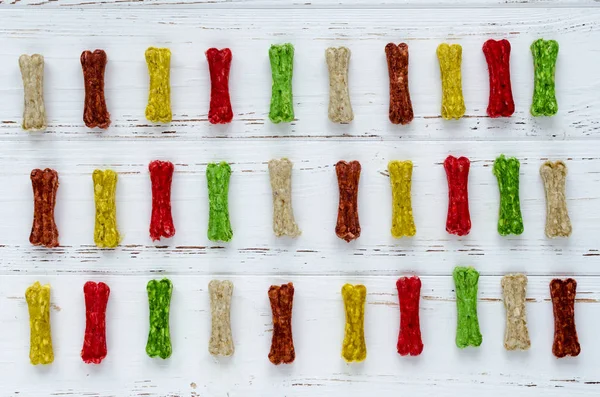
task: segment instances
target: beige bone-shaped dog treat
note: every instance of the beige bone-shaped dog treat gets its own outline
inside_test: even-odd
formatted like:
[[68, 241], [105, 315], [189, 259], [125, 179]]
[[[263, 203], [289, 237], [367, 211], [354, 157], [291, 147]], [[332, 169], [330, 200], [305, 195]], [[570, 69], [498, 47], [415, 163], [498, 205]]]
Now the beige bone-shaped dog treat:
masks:
[[540, 168], [540, 172], [544, 185], [546, 197], [546, 220], [545, 233], [548, 238], [558, 237], [569, 237], [572, 231], [572, 227], [567, 208], [565, 188], [567, 171], [566, 165], [561, 161], [552, 162], [547, 160]]
[[522, 274], [509, 274], [502, 278], [501, 283], [503, 294], [504, 305], [506, 309], [506, 326], [504, 344], [505, 350], [527, 350], [530, 346], [530, 340], [527, 326], [526, 313], [526, 297], [527, 277]]
[[351, 122], [354, 117], [350, 100], [348, 85], [348, 71], [351, 52], [348, 48], [344, 47], [334, 48], [332, 47], [327, 49], [325, 53], [329, 74], [329, 84], [330, 90], [328, 116], [332, 122], [345, 124]]
[[299, 236], [301, 232], [295, 221], [292, 207], [291, 188], [291, 173], [293, 165], [291, 161], [286, 158], [270, 160], [268, 164], [271, 187], [272, 187], [273, 209], [273, 231], [277, 237], [286, 236], [295, 237]]
[[28, 55], [24, 54], [19, 57], [19, 64], [22, 76], [24, 91], [24, 107], [22, 127], [25, 130], [37, 131], [46, 129], [46, 116], [43, 93], [44, 57], [38, 54]]
[[223, 281], [215, 280], [211, 280], [209, 284], [210, 303], [212, 320], [211, 333], [209, 344], [209, 351], [212, 356], [231, 356], [234, 352], [234, 347], [231, 330], [230, 321], [230, 314], [231, 300], [233, 289], [233, 283], [227, 280]]

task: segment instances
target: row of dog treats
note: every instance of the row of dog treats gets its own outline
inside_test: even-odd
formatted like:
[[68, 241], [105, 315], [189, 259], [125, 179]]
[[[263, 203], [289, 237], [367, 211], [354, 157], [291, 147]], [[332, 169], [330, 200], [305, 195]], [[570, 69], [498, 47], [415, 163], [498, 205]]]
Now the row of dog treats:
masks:
[[[490, 38], [482, 47], [488, 65], [490, 92], [487, 113], [490, 117], [510, 117], [515, 110], [510, 79], [510, 60], [511, 44], [505, 39], [497, 41]], [[535, 70], [533, 98], [530, 111], [533, 116], [551, 116], [557, 113], [558, 107], [555, 95], [555, 66], [559, 49], [557, 41], [538, 39], [531, 46]], [[111, 122], [104, 94], [104, 76], [107, 56], [104, 50], [98, 49], [94, 51], [84, 51], [80, 58], [83, 71], [85, 94], [83, 121], [90, 128], [108, 128]], [[272, 72], [272, 91], [269, 118], [273, 123], [290, 122], [295, 119], [293, 104], [292, 84], [294, 48], [291, 43], [270, 46], [269, 55]], [[145, 113], [147, 119], [152, 122], [169, 123], [172, 119], [170, 92], [170, 65], [171, 53], [169, 49], [149, 47], [145, 53], [149, 76], [149, 89], [148, 102]], [[409, 124], [413, 118], [413, 110], [409, 92], [408, 75], [409, 58], [408, 45], [389, 43], [385, 48], [389, 73], [389, 120], [395, 124]], [[462, 60], [462, 47], [457, 44], [450, 45], [443, 43], [438, 46], [437, 51], [441, 74], [442, 99], [441, 114], [444, 119], [460, 119], [466, 111], [462, 90], [461, 64]], [[348, 86], [348, 70], [351, 51], [346, 47], [326, 48], [325, 55], [328, 68], [330, 89], [328, 115], [331, 122], [349, 124], [354, 118]], [[228, 48], [221, 49], [211, 48], [206, 51], [211, 81], [210, 107], [208, 114], [209, 122], [215, 124], [230, 123], [233, 117], [229, 91], [229, 76], [233, 52]], [[23, 80], [25, 106], [22, 127], [27, 130], [45, 130], [46, 118], [43, 96], [44, 57], [38, 54], [20, 56], [19, 62]]]
[[[456, 346], [462, 349], [470, 346], [479, 347], [483, 340], [477, 316], [477, 297], [479, 273], [473, 267], [456, 267], [453, 272], [456, 293], [457, 313]], [[556, 357], [577, 356], [580, 352], [574, 317], [574, 307], [577, 282], [570, 278], [565, 280], [555, 279], [550, 282], [550, 291], [553, 307], [555, 326], [552, 352]], [[110, 289], [105, 283], [88, 281], [84, 286], [86, 313], [86, 326], [81, 356], [84, 362], [98, 364], [107, 356], [106, 325], [106, 312]], [[272, 312], [273, 330], [272, 341], [268, 358], [274, 364], [291, 363], [296, 359], [292, 333], [292, 314], [294, 287], [291, 282], [280, 286], [272, 286], [267, 290]], [[50, 284], [42, 286], [38, 281], [28, 288], [25, 295], [29, 310], [31, 331], [30, 342], [30, 360], [32, 364], [48, 364], [54, 361], [50, 321]], [[504, 344], [505, 350], [528, 350], [531, 344], [527, 326], [526, 311], [526, 297], [527, 277], [522, 274], [509, 274], [502, 278], [501, 283], [506, 314], [506, 326]], [[150, 280], [147, 285], [150, 316], [146, 353], [151, 357], [170, 358], [172, 351], [169, 324], [170, 303], [173, 285], [168, 278], [160, 280]], [[421, 280], [416, 276], [398, 278], [396, 285], [398, 292], [400, 311], [400, 329], [396, 348], [400, 355], [420, 355], [423, 350], [419, 317], [419, 308]], [[348, 362], [359, 362], [365, 360], [367, 355], [364, 327], [367, 288], [363, 285], [344, 284], [341, 291], [345, 307], [345, 334], [342, 345], [342, 357]], [[234, 345], [230, 323], [230, 310], [234, 284], [230, 281], [212, 280], [209, 284], [212, 323], [208, 350], [212, 356], [230, 356], [234, 354]]]
[[[30, 243], [51, 248], [59, 245], [58, 232], [54, 218], [54, 209], [58, 185], [58, 173], [51, 169], [34, 169], [31, 174], [34, 198], [34, 215]], [[501, 155], [494, 161], [493, 172], [497, 178], [500, 195], [500, 205], [497, 229], [500, 235], [521, 234], [524, 230], [519, 197], [519, 160]], [[119, 245], [120, 239], [116, 218], [116, 197], [117, 173], [111, 170], [95, 170], [92, 175], [96, 208], [94, 236], [95, 245], [102, 248], [113, 248]], [[546, 223], [545, 232], [548, 237], [568, 237], [572, 230], [571, 222], [568, 214], [565, 191], [567, 169], [562, 161], [546, 162], [541, 165], [540, 172], [546, 193]], [[449, 200], [446, 225], [447, 233], [463, 236], [469, 234], [471, 227], [468, 196], [468, 176], [471, 162], [465, 157], [448, 156], [444, 162], [449, 190]], [[361, 232], [358, 209], [358, 190], [361, 166], [358, 161], [340, 161], [335, 165], [339, 189], [339, 200], [337, 220], [335, 231], [338, 237], [348, 242], [357, 239]], [[228, 194], [231, 169], [228, 163], [208, 163], [206, 170], [209, 204], [208, 238], [212, 241], [230, 241], [233, 237], [228, 207]], [[286, 158], [269, 160], [268, 166], [272, 191], [273, 211], [273, 231], [276, 236], [296, 237], [302, 234], [293, 214], [291, 183], [292, 162]], [[155, 160], [148, 165], [152, 187], [152, 209], [150, 225], [150, 236], [154, 241], [174, 236], [175, 232], [171, 210], [171, 186], [174, 169], [173, 162]], [[414, 236], [416, 232], [411, 200], [412, 162], [395, 160], [388, 163], [392, 200], [392, 224], [391, 233], [393, 237]]]

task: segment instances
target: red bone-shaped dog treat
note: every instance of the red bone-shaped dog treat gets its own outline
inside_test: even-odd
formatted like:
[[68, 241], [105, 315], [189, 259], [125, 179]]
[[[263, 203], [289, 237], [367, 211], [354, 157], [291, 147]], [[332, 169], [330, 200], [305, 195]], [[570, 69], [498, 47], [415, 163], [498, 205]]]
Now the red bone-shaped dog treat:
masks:
[[444, 162], [444, 167], [446, 171], [449, 191], [449, 200], [446, 227], [446, 231], [451, 234], [462, 236], [466, 235], [470, 232], [471, 222], [469, 210], [468, 193], [468, 177], [470, 166], [470, 162], [468, 158], [464, 157], [456, 158], [450, 155]]
[[404, 277], [398, 279], [396, 284], [398, 292], [400, 309], [400, 330], [397, 343], [397, 350], [400, 355], [404, 356], [408, 355], [415, 356], [420, 355], [423, 349], [420, 326], [419, 315], [419, 307], [421, 284], [421, 280], [416, 276]]
[[574, 279], [569, 278], [565, 280], [557, 279], [552, 280], [550, 284], [550, 290], [553, 307], [555, 330], [552, 351], [555, 356], [559, 358], [564, 357], [568, 355], [573, 356], [579, 355], [580, 351], [574, 316], [574, 307], [577, 283]]
[[84, 292], [86, 309], [86, 324], [84, 341], [81, 356], [84, 362], [98, 364], [107, 356], [106, 331], [106, 312], [107, 304], [110, 293], [110, 288], [103, 282], [96, 283], [88, 280], [83, 287]]
[[339, 192], [339, 201], [337, 222], [335, 232], [338, 237], [348, 242], [359, 237], [361, 232], [359, 221], [357, 204], [358, 192], [358, 187], [361, 169], [361, 164], [357, 161], [348, 162], [344, 161], [339, 161], [335, 166], [338, 180]]
[[233, 115], [230, 99], [229, 90], [229, 75], [232, 58], [232, 54], [230, 48], [225, 48], [221, 50], [215, 48], [211, 48], [206, 51], [206, 55], [209, 67], [211, 82], [211, 89], [210, 108], [208, 116], [209, 122], [213, 124], [223, 124], [231, 122]]
[[85, 97], [83, 119], [87, 127], [92, 128], [97, 127], [105, 130], [111, 123], [110, 116], [106, 105], [104, 91], [104, 77], [107, 58], [105, 51], [98, 49], [93, 52], [85, 51], [81, 54], [80, 61], [83, 69], [85, 92]]
[[174, 166], [171, 162], [156, 160], [149, 163], [149, 168], [152, 187], [152, 211], [150, 229], [150, 236], [154, 242], [162, 237], [170, 238], [175, 234], [175, 228], [173, 224], [171, 209], [171, 185]]
[[487, 113], [491, 118], [502, 117], [509, 117], [514, 113], [515, 107], [512, 93], [510, 75], [510, 56], [511, 46], [508, 40], [505, 39], [498, 41], [490, 39], [484, 43], [483, 50], [488, 66], [489, 73], [490, 91]]

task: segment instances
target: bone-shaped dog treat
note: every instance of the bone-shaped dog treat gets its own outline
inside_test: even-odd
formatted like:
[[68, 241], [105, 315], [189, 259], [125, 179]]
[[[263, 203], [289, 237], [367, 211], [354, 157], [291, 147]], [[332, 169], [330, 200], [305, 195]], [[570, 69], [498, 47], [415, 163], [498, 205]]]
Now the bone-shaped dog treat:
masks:
[[271, 285], [268, 292], [273, 320], [273, 333], [270, 351], [268, 357], [271, 363], [278, 365], [283, 363], [288, 364], [292, 363], [295, 358], [295, 351], [293, 342], [292, 327], [292, 311], [294, 291], [294, 287], [291, 282], [280, 286]]
[[411, 185], [413, 165], [411, 161], [399, 161], [395, 160], [388, 163], [388, 169], [390, 178], [392, 193], [392, 224], [391, 233], [394, 238], [399, 238], [405, 236], [414, 236], [416, 233], [416, 228], [414, 223], [411, 199]]
[[544, 184], [546, 199], [546, 220], [545, 233], [548, 238], [559, 237], [567, 237], [571, 235], [572, 227], [567, 208], [565, 188], [567, 172], [567, 166], [561, 161], [552, 162], [547, 161], [540, 167], [540, 173]]
[[526, 313], [526, 297], [527, 277], [523, 274], [510, 274], [504, 276], [501, 281], [504, 305], [506, 309], [506, 326], [504, 342], [504, 346], [506, 350], [527, 350], [530, 346], [530, 340], [527, 326]]
[[34, 199], [34, 212], [32, 229], [29, 240], [31, 244], [44, 246], [50, 248], [59, 246], [58, 237], [58, 232], [54, 218], [54, 210], [56, 199], [56, 195], [59, 184], [58, 179], [58, 173], [54, 170], [48, 168], [44, 170], [35, 169], [31, 172], [30, 179], [31, 177]]
[[357, 161], [348, 162], [344, 161], [339, 161], [335, 166], [338, 180], [339, 192], [339, 202], [336, 229], [336, 235], [347, 242], [349, 242], [359, 237], [361, 232], [358, 214], [357, 197], [358, 199], [358, 187], [361, 169], [361, 164]]
[[104, 91], [104, 77], [107, 58], [105, 51], [97, 49], [93, 53], [89, 51], [84, 51], [81, 55], [80, 59], [83, 71], [85, 90], [85, 97], [83, 119], [86, 126], [90, 128], [97, 128], [106, 129], [111, 124], [110, 116], [106, 105]]
[[230, 281], [211, 280], [209, 284], [210, 303], [212, 320], [211, 327], [211, 334], [209, 344], [209, 351], [212, 356], [231, 356], [234, 352], [234, 347], [231, 330], [230, 321], [230, 313], [231, 301], [233, 290], [233, 283]]
[[229, 242], [232, 238], [233, 234], [230, 222], [228, 206], [228, 197], [229, 183], [231, 172], [230, 166], [225, 161], [218, 164], [214, 163], [209, 163], [207, 167], [206, 173], [208, 185], [209, 203], [209, 213], [208, 236], [209, 240]]
[[37, 131], [46, 129], [46, 114], [43, 96], [44, 57], [38, 54], [28, 55], [24, 54], [19, 57], [19, 65], [22, 77], [24, 92], [24, 106], [22, 128], [25, 130]]
[[164, 278], [161, 280], [150, 280], [147, 285], [147, 289], [150, 314], [149, 321], [150, 325], [148, 338], [146, 348], [146, 352], [149, 357], [159, 357], [163, 359], [170, 358], [172, 351], [169, 323], [170, 304], [173, 286], [169, 279]]
[[479, 326], [477, 314], [477, 297], [479, 273], [473, 267], [456, 267], [453, 272], [453, 276], [455, 284], [457, 305], [457, 324], [456, 343], [457, 347], [462, 348], [469, 346], [480, 346], [482, 342], [482, 337]]
[[158, 48], [150, 47], [145, 51], [145, 56], [148, 68], [150, 82], [149, 83], [149, 89], [148, 102], [145, 113], [147, 120], [154, 122], [170, 123], [172, 119], [170, 96], [170, 65], [171, 53], [168, 48]]
[[328, 116], [331, 121], [335, 123], [350, 123], [354, 117], [350, 100], [348, 85], [348, 71], [351, 52], [348, 48], [344, 47], [334, 48], [333, 47], [326, 49], [325, 53], [329, 74], [329, 101]]
[[493, 168], [493, 174], [497, 177], [500, 194], [500, 203], [498, 225], [498, 233], [503, 236], [510, 234], [520, 235], [524, 230], [522, 217], [520, 208], [519, 189], [519, 174], [520, 164], [519, 160], [513, 157], [507, 158], [502, 154], [495, 160]]
[[462, 236], [469, 234], [471, 227], [468, 196], [468, 178], [470, 166], [470, 162], [468, 158], [464, 157], [457, 158], [449, 155], [444, 162], [444, 167], [446, 171], [449, 191], [449, 200], [446, 227], [446, 231], [451, 234]]
[[273, 231], [277, 237], [285, 236], [296, 237], [302, 233], [295, 221], [292, 207], [291, 186], [291, 173], [293, 165], [291, 161], [285, 157], [281, 159], [274, 159], [269, 161], [268, 166], [271, 186], [272, 190], [273, 210]]
[[346, 362], [360, 362], [366, 360], [367, 352], [364, 331], [364, 322], [366, 295], [367, 291], [364, 285], [357, 285], [345, 284], [342, 288], [342, 293], [345, 309], [345, 331], [342, 349], [342, 356]]
[[175, 228], [173, 224], [171, 209], [171, 189], [172, 177], [174, 169], [174, 165], [168, 161], [155, 160], [149, 164], [149, 168], [152, 187], [152, 211], [150, 227], [150, 236], [154, 242], [162, 237], [168, 238], [174, 236], [175, 232]]
[[483, 51], [488, 65], [490, 89], [489, 100], [487, 111], [488, 116], [493, 118], [500, 117], [509, 117], [514, 113], [515, 107], [512, 92], [510, 76], [510, 58], [511, 46], [509, 41], [505, 39], [498, 41], [491, 39], [485, 42], [483, 46]]
[[538, 39], [532, 43], [531, 48], [534, 64], [534, 88], [533, 99], [530, 111], [533, 116], [554, 116], [558, 111], [558, 106], [555, 94], [555, 69], [559, 48], [558, 42], [552, 40], [548, 40]]
[[440, 66], [442, 85], [442, 117], [447, 120], [452, 119], [458, 119], [462, 117], [466, 111], [462, 89], [461, 65], [462, 59], [462, 46], [457, 44], [450, 45], [443, 43], [437, 47], [437, 54]]
[[94, 186], [95, 208], [96, 206], [95, 217], [94, 240], [96, 245], [101, 248], [114, 248], [119, 244], [120, 236], [117, 226], [116, 213], [116, 199], [115, 201], [117, 178], [117, 173], [111, 170], [100, 170], [96, 169], [92, 175]]
[[50, 321], [50, 294], [51, 292], [49, 283], [43, 286], [38, 282], [36, 282], [26, 289], [25, 296], [28, 306], [30, 325], [30, 353], [29, 355], [31, 364], [35, 365], [40, 364], [51, 364], [54, 360]]
[[293, 44], [272, 45], [269, 50], [269, 56], [272, 73], [272, 94], [271, 98], [269, 118], [273, 123], [290, 122], [294, 120], [292, 84], [294, 49]]
[[404, 356], [408, 355], [415, 356], [420, 355], [423, 349], [423, 344], [421, 335], [419, 316], [419, 307], [421, 284], [421, 280], [416, 276], [410, 277], [403, 277], [397, 280], [396, 284], [399, 298], [400, 314], [400, 329], [397, 344], [397, 350], [400, 355]]
[[577, 356], [580, 352], [580, 346], [577, 334], [574, 315], [574, 307], [577, 283], [574, 279], [569, 278], [564, 280], [558, 279], [553, 279], [550, 284], [550, 290], [554, 316], [554, 340], [552, 350], [553, 354], [558, 358], [568, 356]]
[[400, 124], [404, 125], [410, 123], [413, 119], [414, 115], [409, 91], [408, 76], [409, 55], [407, 43], [401, 43], [397, 45], [393, 43], [388, 43], [385, 48], [388, 67], [389, 79], [389, 94], [390, 98], [389, 109], [389, 119], [394, 124]]
[[110, 288], [103, 282], [96, 283], [88, 280], [85, 284], [83, 289], [85, 298], [86, 314], [86, 325], [83, 346], [81, 353], [82, 360], [86, 363], [90, 363], [99, 364], [107, 356], [106, 329], [106, 312], [107, 304], [110, 293]]
[[212, 124], [221, 124], [230, 123], [233, 117], [233, 113], [230, 100], [229, 87], [229, 77], [232, 58], [232, 53], [230, 49], [226, 48], [219, 50], [216, 48], [211, 48], [206, 51], [206, 56], [209, 66], [211, 82], [211, 86], [210, 107], [208, 115], [209, 122]]

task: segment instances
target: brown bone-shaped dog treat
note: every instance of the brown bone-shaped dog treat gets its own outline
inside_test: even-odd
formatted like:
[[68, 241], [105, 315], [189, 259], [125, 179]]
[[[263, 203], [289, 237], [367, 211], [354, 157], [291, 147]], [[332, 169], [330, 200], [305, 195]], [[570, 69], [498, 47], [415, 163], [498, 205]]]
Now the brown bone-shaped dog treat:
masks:
[[89, 51], [83, 51], [80, 58], [83, 72], [85, 89], [85, 97], [83, 119], [86, 126], [90, 128], [97, 128], [106, 129], [111, 124], [110, 115], [107, 109], [104, 93], [104, 76], [107, 57], [105, 51], [98, 49], [93, 52]]
[[572, 227], [567, 208], [565, 188], [566, 183], [567, 169], [566, 165], [561, 161], [552, 162], [547, 160], [540, 168], [540, 173], [544, 184], [546, 199], [546, 220], [545, 233], [548, 238], [559, 237], [569, 237], [572, 231]]
[[295, 351], [293, 342], [292, 327], [292, 313], [294, 290], [292, 282], [280, 286], [272, 285], [269, 289], [268, 294], [272, 311], [273, 323], [273, 333], [270, 352], [268, 356], [271, 363], [278, 365], [282, 363], [288, 364], [293, 362], [295, 358]]
[[404, 125], [410, 123], [413, 119], [414, 115], [409, 91], [408, 78], [409, 55], [408, 50], [408, 46], [405, 42], [397, 45], [393, 43], [386, 44], [385, 51], [387, 60], [389, 77], [389, 94], [390, 98], [389, 109], [389, 119], [394, 124], [400, 124]]
[[58, 246], [58, 232], [54, 218], [54, 210], [58, 185], [58, 173], [54, 170], [48, 168], [44, 170], [35, 169], [31, 172], [30, 179], [31, 177], [34, 199], [34, 211], [33, 224], [30, 236], [30, 242], [34, 245], [41, 245], [50, 248]]
[[553, 306], [555, 330], [552, 351], [556, 357], [561, 358], [568, 355], [573, 356], [579, 355], [580, 351], [574, 316], [574, 307], [577, 283], [574, 279], [569, 278], [564, 280], [558, 279], [553, 279], [550, 284], [550, 288], [551, 298]]
[[357, 161], [348, 162], [344, 161], [339, 161], [335, 167], [338, 180], [339, 192], [339, 201], [337, 221], [335, 232], [337, 236], [345, 241], [349, 242], [359, 237], [361, 232], [359, 221], [357, 204], [358, 192], [358, 187], [361, 169], [361, 164]]

